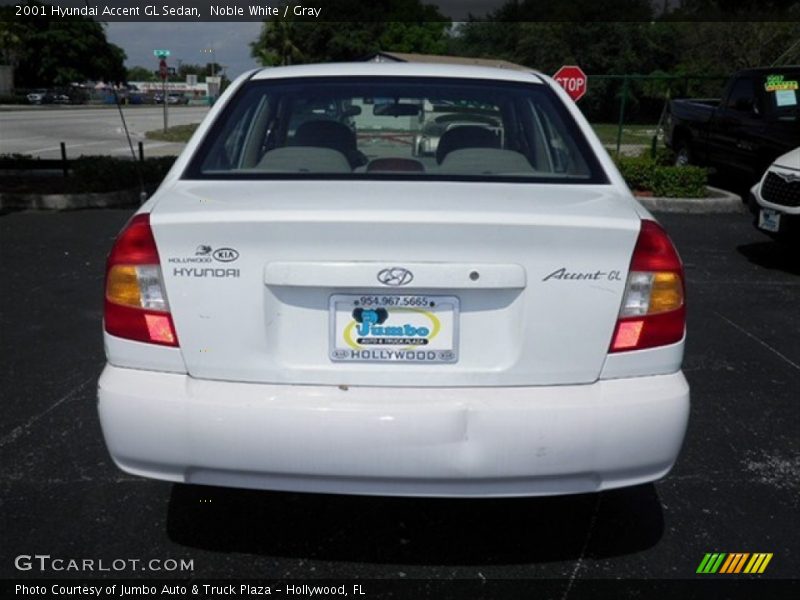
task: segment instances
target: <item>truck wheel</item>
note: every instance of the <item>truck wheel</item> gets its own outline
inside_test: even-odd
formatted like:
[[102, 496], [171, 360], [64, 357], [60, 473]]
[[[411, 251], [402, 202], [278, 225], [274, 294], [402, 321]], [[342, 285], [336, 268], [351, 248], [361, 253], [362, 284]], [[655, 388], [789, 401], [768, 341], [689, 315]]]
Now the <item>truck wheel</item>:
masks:
[[674, 164], [679, 167], [688, 166], [692, 164], [692, 157], [690, 149], [686, 142], [680, 142], [678, 146], [675, 151], [675, 157]]

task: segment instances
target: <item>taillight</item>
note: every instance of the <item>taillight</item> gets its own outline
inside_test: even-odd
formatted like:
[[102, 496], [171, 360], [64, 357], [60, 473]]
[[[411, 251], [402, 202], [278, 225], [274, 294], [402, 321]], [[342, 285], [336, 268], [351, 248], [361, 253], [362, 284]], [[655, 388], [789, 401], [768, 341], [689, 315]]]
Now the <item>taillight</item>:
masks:
[[683, 338], [686, 321], [684, 275], [682, 262], [666, 232], [654, 221], [644, 220], [635, 246], [623, 300], [611, 345], [610, 352], [637, 350], [676, 343]]
[[140, 214], [133, 217], [116, 239], [107, 261], [104, 312], [105, 330], [111, 335], [132, 340], [169, 346], [179, 346], [163, 285], [159, 257], [149, 221], [149, 214]]

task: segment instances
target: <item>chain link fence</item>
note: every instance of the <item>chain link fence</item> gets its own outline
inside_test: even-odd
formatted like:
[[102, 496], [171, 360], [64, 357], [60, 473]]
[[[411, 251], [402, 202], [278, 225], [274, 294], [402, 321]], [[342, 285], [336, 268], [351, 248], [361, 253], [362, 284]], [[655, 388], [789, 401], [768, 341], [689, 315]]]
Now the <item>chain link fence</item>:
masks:
[[617, 75], [588, 75], [587, 92], [579, 102], [580, 107], [606, 147], [618, 155], [638, 155], [649, 150], [653, 154], [663, 141], [663, 124], [668, 103], [672, 98], [720, 98], [728, 75], [680, 75], [667, 73], [646, 75], [633, 74]]

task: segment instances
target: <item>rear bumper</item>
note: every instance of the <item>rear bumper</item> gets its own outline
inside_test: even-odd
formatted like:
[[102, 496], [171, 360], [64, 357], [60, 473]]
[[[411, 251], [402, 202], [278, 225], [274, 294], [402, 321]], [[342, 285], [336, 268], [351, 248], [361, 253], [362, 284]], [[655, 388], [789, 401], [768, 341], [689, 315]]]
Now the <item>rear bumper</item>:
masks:
[[584, 493], [658, 480], [669, 471], [681, 448], [689, 411], [689, 387], [682, 373], [605, 381], [575, 386], [484, 388], [399, 388], [269, 385], [197, 380], [185, 375], [119, 368], [107, 365], [99, 381], [99, 414], [106, 443], [116, 464], [128, 473], [178, 482], [290, 491], [415, 496], [515, 496]]

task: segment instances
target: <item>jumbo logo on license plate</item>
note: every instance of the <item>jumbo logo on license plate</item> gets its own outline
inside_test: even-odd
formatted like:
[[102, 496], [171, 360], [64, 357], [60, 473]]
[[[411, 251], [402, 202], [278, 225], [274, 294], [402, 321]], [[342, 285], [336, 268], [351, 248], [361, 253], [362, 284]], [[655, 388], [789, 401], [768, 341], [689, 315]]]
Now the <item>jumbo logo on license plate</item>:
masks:
[[450, 296], [394, 295], [365, 295], [333, 295], [330, 300], [330, 357], [332, 361], [352, 362], [454, 363], [458, 360], [457, 343], [458, 315], [459, 303], [458, 298]]

